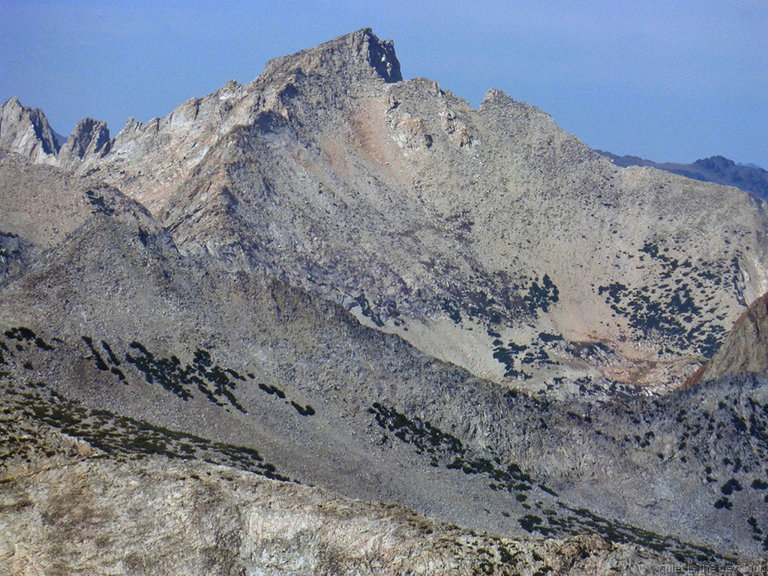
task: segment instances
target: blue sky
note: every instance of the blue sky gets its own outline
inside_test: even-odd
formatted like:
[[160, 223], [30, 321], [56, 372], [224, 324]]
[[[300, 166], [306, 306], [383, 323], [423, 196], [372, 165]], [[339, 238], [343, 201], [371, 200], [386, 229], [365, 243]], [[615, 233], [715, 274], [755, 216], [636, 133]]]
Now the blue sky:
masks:
[[211, 92], [232, 78], [245, 83], [259, 75], [268, 59], [313, 46], [358, 28], [371, 27], [380, 38], [394, 40], [404, 77], [426, 76], [477, 107], [487, 89], [498, 88], [551, 114], [558, 124], [593, 147], [663, 161], [687, 162], [715, 154], [768, 168], [768, 0], [518, 1], [496, 2], [409, 1], [361, 2], [221, 1], [80, 1], [0, 0], [0, 102], [17, 95], [25, 105], [42, 108], [56, 131], [66, 134], [85, 116], [107, 121], [114, 136], [130, 116], [142, 121], [167, 114], [180, 102]]

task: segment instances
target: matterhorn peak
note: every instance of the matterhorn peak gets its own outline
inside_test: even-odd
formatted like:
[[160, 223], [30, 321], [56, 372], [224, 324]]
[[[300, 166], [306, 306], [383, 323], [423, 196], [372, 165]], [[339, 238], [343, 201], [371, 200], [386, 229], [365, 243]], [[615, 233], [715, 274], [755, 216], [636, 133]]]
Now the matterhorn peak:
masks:
[[[693, 566], [712, 573], [755, 573], [768, 559], [768, 296], [761, 298], [725, 336], [750, 302], [768, 290], [768, 209], [745, 192], [648, 168], [624, 169], [604, 159], [534, 106], [490, 89], [478, 110], [425, 77], [403, 80], [393, 46], [364, 29], [269, 63], [259, 78], [189, 99], [165, 116], [129, 123], [111, 140], [105, 123], [84, 118], [60, 149], [42, 113], [10, 100], [0, 108], [0, 499], [3, 503], [0, 557], [13, 575], [32, 565], [41, 573], [100, 572], [166, 574], [169, 557], [188, 574], [227, 572], [276, 574], [298, 565], [313, 573], [537, 573], [582, 574], [683, 572]], [[699, 385], [679, 388], [710, 357]]]

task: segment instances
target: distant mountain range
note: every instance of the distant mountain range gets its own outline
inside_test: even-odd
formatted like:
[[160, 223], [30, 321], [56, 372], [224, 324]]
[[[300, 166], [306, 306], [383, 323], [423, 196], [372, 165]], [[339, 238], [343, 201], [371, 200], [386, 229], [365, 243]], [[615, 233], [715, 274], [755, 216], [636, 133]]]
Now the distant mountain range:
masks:
[[730, 186], [749, 192], [762, 199], [768, 199], [768, 171], [755, 165], [739, 164], [729, 159], [719, 155], [697, 160], [691, 164], [669, 163], [671, 162], [660, 163], [630, 155], [619, 156], [610, 152], [595, 150], [600, 154], [609, 158], [618, 166], [625, 167], [633, 166], [650, 167], [681, 175], [696, 180]]

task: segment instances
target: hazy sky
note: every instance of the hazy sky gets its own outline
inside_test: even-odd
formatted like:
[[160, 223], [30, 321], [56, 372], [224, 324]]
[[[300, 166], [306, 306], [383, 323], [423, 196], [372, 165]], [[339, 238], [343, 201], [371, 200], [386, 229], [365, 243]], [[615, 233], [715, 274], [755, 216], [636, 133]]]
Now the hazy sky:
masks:
[[768, 0], [514, 1], [503, 2], [359, 1], [148, 1], [70, 0], [66, 1], [0, 0], [0, 103], [15, 95], [27, 106], [42, 108], [56, 131], [67, 135], [79, 119], [87, 116], [107, 121], [114, 136], [130, 115], [142, 121], [167, 114], [184, 100], [211, 92], [230, 79], [247, 82], [259, 75], [267, 60], [315, 45], [358, 28], [371, 27], [381, 39], [393, 39], [405, 79], [424, 75], [477, 107], [487, 89], [498, 88], [551, 114], [558, 124], [593, 147], [663, 161], [687, 162], [716, 154], [768, 168]]

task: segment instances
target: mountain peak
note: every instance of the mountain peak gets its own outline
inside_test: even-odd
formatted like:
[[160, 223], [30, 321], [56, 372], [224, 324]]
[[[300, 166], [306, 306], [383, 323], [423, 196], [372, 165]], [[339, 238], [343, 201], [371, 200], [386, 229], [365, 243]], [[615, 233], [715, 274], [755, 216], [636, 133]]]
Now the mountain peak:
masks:
[[[745, 193], [648, 169], [618, 169], [558, 126], [548, 113], [491, 89], [478, 110], [424, 77], [402, 82], [393, 46], [364, 29], [269, 64], [263, 76], [243, 86], [232, 81], [210, 95], [189, 99], [164, 117], [127, 125], [112, 141], [105, 123], [85, 118], [59, 150], [44, 157], [44, 116], [12, 100], [0, 109], [0, 474], [4, 537], [0, 556], [15, 566], [40, 566], [40, 572], [74, 573], [104, 525], [120, 534], [89, 565], [99, 574], [126, 564], [126, 549], [146, 573], [164, 573], [167, 557], [191, 572], [277, 573], [282, 565], [311, 566], [314, 572], [388, 573], [414, 571], [399, 558], [455, 572], [557, 571], [565, 576], [636, 568], [641, 574], [694, 565], [746, 572], [768, 559], [768, 372], [768, 299], [752, 310], [725, 341], [725, 333], [749, 302], [768, 289], [768, 210]], [[136, 462], [152, 467], [128, 478], [167, 479], [139, 503], [111, 478], [124, 478]], [[735, 375], [710, 385], [676, 389], [724, 341], [712, 365]], [[360, 531], [384, 519], [385, 559], [360, 552]], [[370, 520], [343, 503], [338, 525], [327, 510], [344, 496], [378, 503]], [[436, 539], [445, 556], [434, 560], [410, 543], [416, 534]], [[62, 562], [61, 547], [74, 531], [87, 536]], [[312, 486], [318, 502], [297, 499], [290, 486]], [[441, 539], [440, 525], [455, 535], [465, 525], [461, 546]], [[481, 565], [458, 565], [470, 549], [483, 552]], [[230, 546], [199, 554], [218, 533]], [[298, 556], [284, 553], [293, 533], [302, 539]], [[392, 504], [408, 505], [435, 518], [420, 520]], [[146, 519], [121, 512], [128, 506], [147, 508]], [[492, 549], [482, 547], [479, 532], [496, 534]], [[282, 483], [245, 484], [259, 474]], [[642, 567], [643, 558], [658, 554], [658, 567]], [[156, 532], [177, 517], [168, 538]], [[392, 527], [391, 518], [407, 518], [406, 528]], [[298, 511], [286, 520], [284, 501]], [[218, 493], [208, 472], [221, 475]]]
[[268, 62], [261, 77], [269, 77], [299, 72], [308, 75], [335, 76], [365, 76], [379, 78], [390, 83], [402, 81], [400, 65], [395, 53], [394, 45], [391, 40], [381, 41], [369, 28], [365, 28], [339, 37], [313, 48], [301, 51], [295, 54], [274, 59]]
[[85, 118], [78, 123], [70, 136], [60, 150], [59, 155], [59, 165], [75, 165], [89, 155], [101, 158], [108, 153], [112, 144], [109, 131], [106, 122]]
[[32, 109], [22, 105], [17, 97], [12, 97], [0, 107], [0, 148], [18, 153], [40, 163], [53, 163], [59, 148], [47, 119], [41, 109]]

